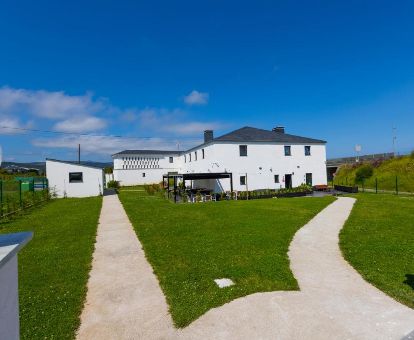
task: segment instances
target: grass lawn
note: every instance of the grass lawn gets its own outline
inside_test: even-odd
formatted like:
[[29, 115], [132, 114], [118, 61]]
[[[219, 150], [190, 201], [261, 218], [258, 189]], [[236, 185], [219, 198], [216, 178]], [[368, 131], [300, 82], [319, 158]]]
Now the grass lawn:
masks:
[[351, 214], [340, 235], [340, 245], [343, 253], [348, 262], [368, 281], [392, 297], [414, 309], [414, 197], [378, 194], [358, 194], [356, 203]]
[[9, 233], [23, 231], [34, 231], [34, 237], [19, 254], [19, 280], [21, 335], [21, 339], [73, 339], [79, 324], [79, 317], [86, 294], [86, 285], [90, 268], [102, 199], [98, 197], [77, 199], [56, 199], [45, 205], [30, 210], [13, 220], [0, 223], [0, 233]]
[[[191, 204], [174, 204], [158, 196], [150, 196], [143, 192], [121, 190], [119, 196], [145, 250], [146, 255], [156, 274], [169, 304], [172, 317], [177, 327], [184, 327], [213, 307], [219, 306], [236, 298], [257, 292], [280, 290], [297, 290], [298, 285], [290, 270], [287, 252], [294, 233], [317, 213], [335, 199], [331, 197], [313, 198], [270, 199], [246, 201], [227, 201]], [[222, 289], [218, 288], [213, 280], [220, 278], [229, 278], [236, 282], [234, 286]]]

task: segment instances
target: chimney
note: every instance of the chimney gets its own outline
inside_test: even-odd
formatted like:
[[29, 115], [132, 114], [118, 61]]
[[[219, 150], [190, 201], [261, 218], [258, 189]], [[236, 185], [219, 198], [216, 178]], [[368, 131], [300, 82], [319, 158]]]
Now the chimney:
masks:
[[206, 143], [212, 141], [214, 137], [213, 134], [213, 130], [205, 130], [204, 133], [204, 143]]
[[277, 126], [271, 130], [274, 132], [281, 133], [285, 133], [285, 127], [281, 126]]

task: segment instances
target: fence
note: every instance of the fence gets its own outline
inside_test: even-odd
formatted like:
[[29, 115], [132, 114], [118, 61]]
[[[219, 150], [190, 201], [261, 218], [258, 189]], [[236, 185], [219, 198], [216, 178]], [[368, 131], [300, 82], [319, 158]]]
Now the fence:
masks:
[[384, 177], [373, 177], [357, 182], [353, 179], [346, 178], [339, 180], [332, 180], [332, 186], [336, 185], [343, 186], [354, 186], [358, 187], [359, 191], [365, 192], [386, 193], [401, 194], [399, 193], [408, 194], [414, 194], [414, 179], [408, 178], [403, 177], [405, 176], [388, 176]]
[[27, 208], [49, 199], [48, 182], [46, 178], [17, 178], [14, 180], [0, 180], [0, 218], [7, 216], [16, 212]]

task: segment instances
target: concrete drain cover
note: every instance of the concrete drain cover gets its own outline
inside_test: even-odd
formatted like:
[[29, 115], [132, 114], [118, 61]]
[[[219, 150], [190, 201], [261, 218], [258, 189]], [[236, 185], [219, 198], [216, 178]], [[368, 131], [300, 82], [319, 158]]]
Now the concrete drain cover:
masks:
[[234, 283], [231, 279], [225, 278], [221, 278], [223, 279], [216, 279], [214, 280], [216, 284], [217, 284], [219, 288], [223, 288], [228, 287], [234, 285]]

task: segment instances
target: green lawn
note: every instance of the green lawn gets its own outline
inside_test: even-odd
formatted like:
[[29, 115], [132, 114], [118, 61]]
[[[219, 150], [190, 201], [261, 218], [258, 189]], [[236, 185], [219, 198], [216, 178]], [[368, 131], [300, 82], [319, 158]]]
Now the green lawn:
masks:
[[378, 194], [358, 194], [356, 202], [350, 217], [340, 235], [340, 246], [347, 261], [369, 282], [400, 302], [414, 309], [414, 197]]
[[[290, 270], [287, 253], [289, 245], [296, 231], [317, 213], [334, 200], [332, 197], [314, 198], [268, 199], [249, 201], [229, 201], [189, 204], [174, 204], [158, 196], [148, 196], [145, 192], [121, 190], [119, 196], [146, 252], [146, 256], [151, 264], [169, 303], [171, 315], [177, 327], [184, 327], [210, 309], [219, 306], [236, 298], [257, 292], [280, 290], [297, 290], [298, 285]], [[229, 278], [236, 282], [234, 286], [222, 289], [218, 288], [213, 280], [219, 278]]]
[[0, 233], [9, 233], [23, 231], [34, 231], [34, 237], [19, 254], [19, 281], [21, 332], [21, 339], [73, 339], [79, 324], [79, 317], [86, 294], [86, 286], [92, 258], [99, 214], [102, 200], [100, 197], [77, 199], [56, 199], [45, 205], [31, 209], [22, 215], [11, 221], [0, 223]]

